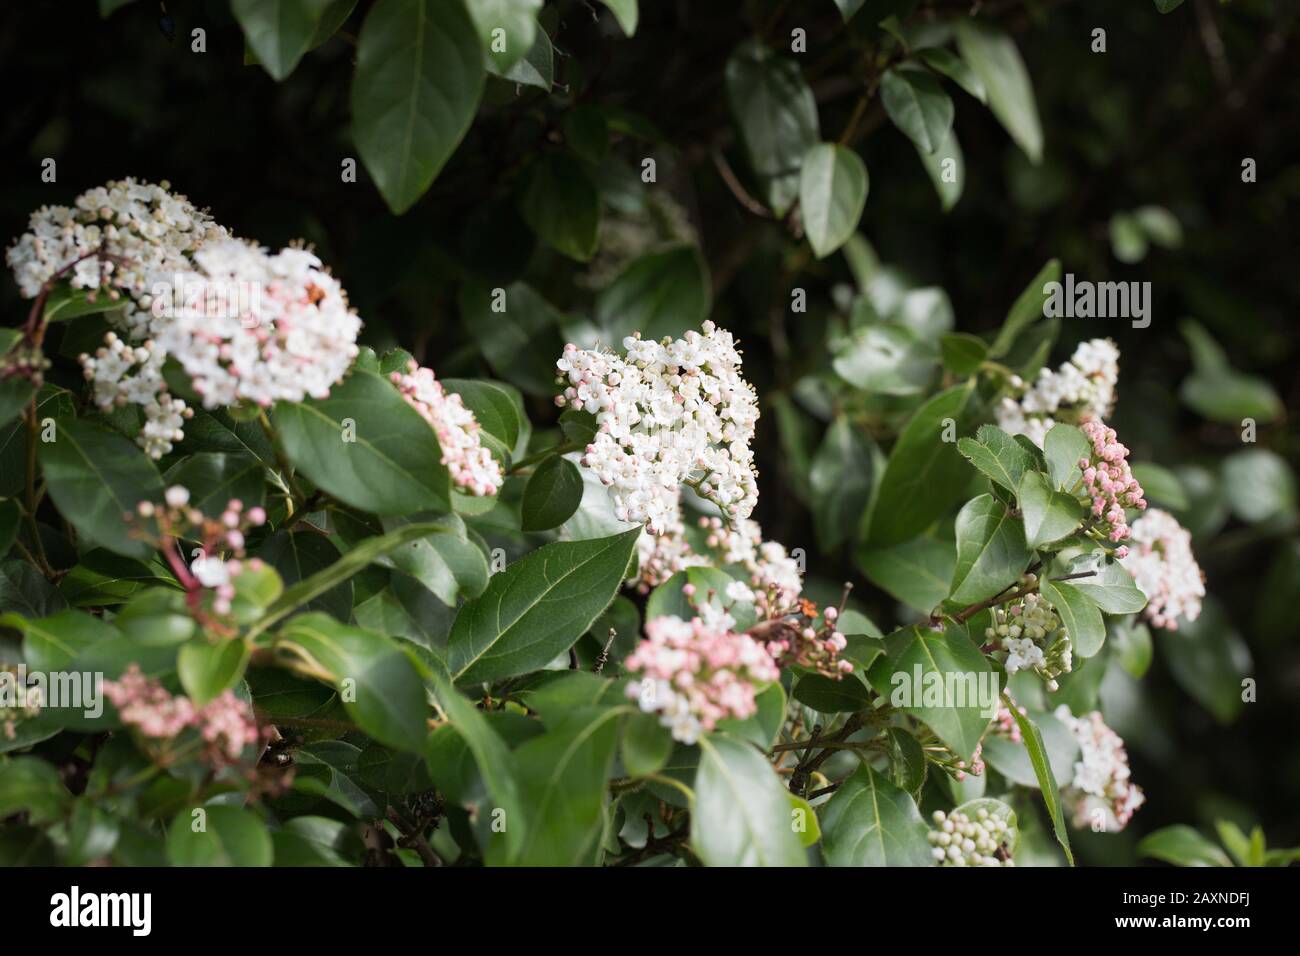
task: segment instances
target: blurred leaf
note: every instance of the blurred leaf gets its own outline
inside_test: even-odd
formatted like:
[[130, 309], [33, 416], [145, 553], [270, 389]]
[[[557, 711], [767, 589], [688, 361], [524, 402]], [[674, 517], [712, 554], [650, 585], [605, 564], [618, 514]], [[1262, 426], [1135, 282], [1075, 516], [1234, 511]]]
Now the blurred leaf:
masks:
[[952, 102], [937, 79], [930, 73], [914, 68], [893, 68], [884, 73], [880, 86], [881, 101], [891, 121], [927, 154], [934, 154], [946, 139], [953, 123], [954, 110]]
[[982, 20], [960, 19], [955, 24], [957, 44], [962, 57], [985, 85], [990, 109], [1033, 163], [1042, 161], [1043, 137], [1031, 82], [1019, 52], [1010, 37]]
[[1138, 843], [1137, 850], [1138, 855], [1162, 860], [1177, 866], [1232, 866], [1231, 862], [1221, 848], [1187, 825], [1175, 824], [1149, 834]]
[[817, 258], [824, 258], [840, 248], [856, 231], [867, 197], [869, 182], [866, 166], [854, 151], [838, 144], [820, 143], [811, 148], [803, 159], [799, 192], [800, 205], [805, 232]]
[[1287, 463], [1281, 456], [1267, 449], [1248, 449], [1233, 453], [1222, 462], [1223, 487], [1234, 514], [1241, 520], [1251, 524], [1282, 520], [1294, 516], [1296, 508], [1296, 494], [1295, 479]]
[[942, 209], [946, 212], [952, 209], [962, 197], [965, 181], [965, 171], [964, 156], [954, 130], [950, 130], [933, 153], [928, 153], [918, 145], [916, 148], [922, 164], [933, 183], [941, 202]]
[[535, 17], [542, 5], [542, 0], [472, 0], [466, 7], [477, 28], [482, 47], [495, 71], [508, 72], [533, 45], [538, 30]]
[[1243, 705], [1243, 680], [1251, 675], [1252, 662], [1249, 650], [1218, 601], [1211, 596], [1204, 601], [1201, 614], [1195, 621], [1180, 620], [1177, 632], [1157, 629], [1156, 634], [1160, 654], [1178, 684], [1222, 724], [1229, 724], [1239, 715]]
[[982, 80], [970, 66], [954, 53], [943, 47], [933, 47], [916, 51], [915, 56], [930, 68], [954, 81], [969, 94], [983, 103], [987, 103], [987, 90]]
[[311, 45], [323, 14], [331, 0], [232, 0], [231, 7], [249, 45], [268, 74], [277, 82], [284, 79], [292, 72]]
[[620, 27], [626, 36], [630, 37], [635, 34], [638, 23], [638, 0], [601, 0], [613, 13]]
[[1043, 316], [1045, 305], [1050, 295], [1045, 287], [1061, 279], [1061, 263], [1057, 258], [1048, 261], [1020, 295], [1010, 309], [989, 351], [990, 357], [997, 358], [1007, 355], [1023, 331]]
[[646, 340], [660, 339], [667, 334], [678, 338], [687, 330], [700, 328], [711, 308], [711, 295], [707, 270], [698, 249], [685, 243], [643, 254], [631, 261], [596, 298], [595, 320], [610, 344], [621, 343], [623, 338], [639, 331]]
[[850, 538], [859, 526], [870, 496], [876, 475], [877, 453], [872, 443], [845, 417], [838, 417], [830, 426], [812, 461], [809, 478], [813, 494], [814, 517], [819, 544], [825, 550], [832, 550]]
[[235, 806], [206, 806], [195, 810], [185, 809], [177, 814], [168, 830], [167, 843], [167, 859], [173, 866], [204, 866], [266, 867], [271, 865], [274, 851], [270, 834], [263, 821], [249, 811]]
[[869, 580], [903, 603], [923, 614], [928, 614], [948, 596], [956, 560], [955, 546], [953, 542], [919, 537], [908, 541], [882, 548], [862, 548], [858, 555], [858, 563]]
[[565, 256], [583, 262], [589, 261], [596, 251], [600, 206], [597, 189], [579, 163], [565, 152], [548, 152], [533, 160], [523, 175], [519, 206], [522, 217], [538, 238]]

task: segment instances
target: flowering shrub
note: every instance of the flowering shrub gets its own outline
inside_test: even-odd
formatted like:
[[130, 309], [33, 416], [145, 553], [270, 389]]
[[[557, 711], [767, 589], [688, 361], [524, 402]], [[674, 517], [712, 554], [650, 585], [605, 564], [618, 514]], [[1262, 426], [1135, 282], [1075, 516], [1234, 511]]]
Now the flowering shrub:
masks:
[[[877, 179], [877, 193], [933, 182], [945, 211], [962, 198], [966, 164], [993, 178], [1012, 149], [1017, 169], [1047, 161], [1034, 87], [1001, 11], [919, 3], [774, 5], [710, 72], [728, 131], [688, 147], [690, 109], [663, 115], [667, 131], [603, 83], [631, 83], [619, 62], [608, 82], [592, 50], [716, 17], [643, 4], [373, 0], [299, 6], [291, 17], [231, 4], [264, 95], [293, 90], [305, 71], [350, 75], [353, 137], [306, 138], [293, 152], [343, 157], [341, 230], [302, 215], [282, 234], [229, 192], [221, 206], [137, 179], [41, 186], [53, 200], [20, 221], [6, 257], [13, 310], [0, 344], [0, 851], [71, 864], [1016, 866], [1070, 864], [1128, 854], [1174, 794], [1150, 755], [1176, 747], [1143, 688], [1152, 665], [1226, 726], [1238, 713], [1251, 659], [1215, 591], [1225, 570], [1211, 543], [1231, 512], [1249, 534], [1294, 519], [1294, 495], [1270, 510], [1223, 489], [1287, 484], [1281, 457], [1231, 459], [1241, 481], [1215, 485], [1191, 467], [1206, 437], [1189, 429], [1179, 447], [1152, 442], [1146, 342], [1059, 313], [1062, 261], [1002, 264], [1017, 288], [988, 283], [991, 319], [969, 293], [918, 285], [866, 198], [878, 142], [904, 146], [915, 183]], [[1274, 396], [1268, 384], [1234, 371], [1208, 332], [1190, 325], [1189, 407]], [[846, 63], [856, 103], [828, 102], [787, 33], [806, 30], [831, 73]], [[1280, 852], [1224, 824], [1219, 836], [1237, 861], [1287, 863]], [[960, 153], [954, 99], [1000, 146]], [[1160, 830], [1137, 854], [1188, 863], [1183, 831]], [[1158, 246], [1167, 220], [1134, 214]], [[1197, 843], [1196, 860], [1228, 858]]]

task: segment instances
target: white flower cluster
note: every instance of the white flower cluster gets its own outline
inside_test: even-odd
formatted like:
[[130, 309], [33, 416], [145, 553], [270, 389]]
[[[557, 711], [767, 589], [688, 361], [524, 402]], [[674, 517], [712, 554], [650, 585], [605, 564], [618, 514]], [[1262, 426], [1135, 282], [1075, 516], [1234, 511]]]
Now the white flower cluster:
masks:
[[25, 298], [35, 298], [46, 282], [69, 266], [67, 281], [72, 288], [122, 297], [127, 328], [138, 337], [149, 317], [136, 306], [157, 274], [188, 268], [188, 257], [207, 242], [227, 237], [228, 232], [181, 195], [172, 193], [168, 183], [152, 184], [128, 178], [86, 191], [74, 200], [73, 206], [44, 206], [30, 214], [29, 229], [7, 250], [6, 259]]
[[433, 429], [438, 439], [442, 453], [441, 461], [448, 469], [453, 483], [468, 493], [477, 496], [495, 495], [504, 479], [501, 468], [481, 442], [479, 423], [458, 394], [448, 393], [429, 368], [421, 367], [413, 360], [408, 363], [407, 373], [393, 372], [389, 377], [408, 403], [417, 410]]
[[[1019, 401], [1006, 397], [994, 408], [998, 425], [1010, 434], [1025, 434], [1041, 448], [1047, 432], [1056, 424], [1059, 413], [1067, 410], [1074, 422], [1094, 418], [1103, 419], [1108, 416], [1115, 399], [1115, 390], [1118, 379], [1118, 349], [1110, 339], [1093, 339], [1079, 344], [1071, 358], [1056, 370], [1041, 369], [1035, 382], [1025, 390]], [[1018, 387], [1023, 384], [1016, 378], [1011, 384]]]
[[111, 331], [105, 338], [105, 343], [93, 356], [83, 355], [81, 361], [85, 377], [92, 382], [94, 401], [103, 410], [129, 403], [139, 405], [144, 413], [145, 421], [137, 441], [152, 458], [157, 459], [170, 452], [174, 443], [184, 438], [183, 423], [194, 414], [183, 400], [170, 394], [163, 376], [163, 365], [167, 354], [148, 340], [138, 346], [129, 345]]
[[273, 255], [255, 243], [232, 239], [206, 245], [194, 255], [194, 270], [165, 278], [157, 285], [152, 299], [154, 343], [183, 367], [207, 409], [247, 401], [266, 407], [278, 400], [299, 401], [305, 397], [324, 398], [345, 373], [358, 353], [356, 341], [362, 322], [348, 306], [343, 288], [310, 250], [288, 247]]
[[1013, 867], [1014, 863], [1004, 844], [1013, 834], [1005, 819], [991, 814], [986, 808], [980, 807], [973, 821], [965, 812], [955, 810], [947, 814], [942, 811], [935, 811], [932, 818], [938, 829], [931, 829], [928, 834], [934, 859], [944, 866], [972, 866]]
[[1120, 562], [1133, 577], [1136, 584], [1149, 599], [1143, 613], [1155, 627], [1177, 630], [1179, 617], [1191, 622], [1199, 617], [1205, 592], [1203, 574], [1192, 553], [1190, 533], [1167, 511], [1151, 508], [1132, 523], [1128, 554]]
[[[1034, 670], [1046, 681], [1049, 690], [1055, 691], [1058, 687], [1055, 677], [1072, 670], [1072, 645], [1068, 633], [1053, 606], [1038, 593], [1031, 593], [1012, 605], [993, 609], [993, 626], [984, 629], [986, 640], [997, 642], [1006, 653], [1005, 667], [1008, 678], [1021, 670]], [[1027, 574], [1022, 581], [1033, 584], [1036, 576]]]
[[751, 442], [759, 413], [755, 390], [740, 376], [741, 357], [730, 334], [706, 320], [702, 334], [691, 330], [678, 340], [646, 341], [635, 335], [624, 339], [625, 356], [597, 349], [581, 350], [570, 343], [556, 365], [567, 385], [556, 403], [595, 414], [600, 429], [580, 460], [608, 487], [619, 520], [643, 523], [654, 534], [670, 526], [676, 518], [680, 485], [690, 483], [732, 521], [750, 516], [758, 494]]
[[1071, 730], [1081, 748], [1081, 759], [1075, 762], [1073, 779], [1063, 788], [1062, 795], [1073, 810], [1073, 823], [1077, 828], [1088, 827], [1114, 832], [1122, 829], [1145, 800], [1142, 790], [1130, 780], [1130, 769], [1123, 741], [1105, 722], [1096, 710], [1082, 717], [1075, 717], [1065, 704], [1055, 709], [1055, 716]]

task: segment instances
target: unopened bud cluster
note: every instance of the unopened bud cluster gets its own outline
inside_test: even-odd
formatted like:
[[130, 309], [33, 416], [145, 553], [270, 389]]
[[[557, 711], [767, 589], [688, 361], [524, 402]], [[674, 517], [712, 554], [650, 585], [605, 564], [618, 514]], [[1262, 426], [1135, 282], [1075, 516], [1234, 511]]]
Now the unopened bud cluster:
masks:
[[687, 622], [675, 616], [661, 616], [645, 623], [646, 636], [624, 662], [626, 668], [636, 679], [628, 684], [626, 692], [646, 712], [659, 714], [661, 723], [670, 729], [674, 738], [689, 745], [695, 743], [703, 732], [712, 731], [723, 718], [746, 719], [758, 711], [755, 697], [760, 688], [780, 678], [778, 668], [766, 650], [748, 635], [714, 627], [697, 617]]
[[928, 838], [934, 859], [944, 866], [1015, 866], [1006, 846], [1010, 829], [1006, 821], [981, 806], [972, 818], [964, 812], [955, 810], [948, 814], [936, 810], [932, 817], [936, 828], [929, 831]]
[[[251, 706], [228, 690], [201, 707], [196, 707], [188, 697], [170, 694], [156, 679], [146, 677], [136, 664], [131, 664], [118, 680], [103, 681], [103, 692], [116, 709], [122, 722], [144, 737], [169, 745], [187, 730], [196, 730], [204, 743], [201, 758], [215, 768], [239, 761], [245, 747], [260, 742], [262, 735], [255, 720]], [[159, 754], [165, 757], [169, 746]]]
[[25, 678], [24, 669], [10, 665], [0, 665], [0, 673], [5, 676], [0, 682], [0, 690], [7, 685], [11, 688], [10, 692], [0, 694], [0, 734], [5, 739], [12, 740], [16, 738], [17, 724], [36, 717], [40, 714], [43, 702], [40, 686], [28, 686], [22, 683]]
[[468, 494], [479, 496], [495, 495], [504, 480], [501, 468], [481, 442], [481, 427], [459, 394], [447, 392], [441, 382], [437, 381], [433, 370], [420, 366], [412, 359], [405, 373], [393, 372], [389, 377], [404, 398], [432, 427], [438, 439], [442, 454], [441, 463], [448, 468], [453, 484]]
[[[262, 564], [259, 558], [244, 562], [245, 535], [249, 529], [265, 524], [266, 511], [259, 506], [246, 509], [240, 499], [231, 499], [218, 518], [208, 518], [201, 510], [189, 506], [190, 492], [182, 486], [174, 485], [166, 490], [162, 508], [146, 500], [137, 506], [137, 515], [152, 525], [137, 524], [136, 535], [155, 544], [171, 563], [173, 571], [187, 591], [197, 596], [198, 592], [209, 591], [213, 594], [211, 610], [220, 616], [230, 613], [235, 591], [234, 582], [246, 565], [255, 569]], [[198, 552], [188, 568], [178, 553], [176, 542], [182, 540], [199, 542]]]
[[[1132, 532], [1126, 521], [1125, 508], [1143, 509], [1147, 507], [1142, 487], [1132, 473], [1128, 460], [1129, 448], [1118, 442], [1116, 432], [1099, 420], [1089, 420], [1079, 426], [1092, 446], [1090, 457], [1079, 459], [1084, 493], [1090, 500], [1090, 512], [1094, 518], [1103, 520], [1108, 527], [1102, 529], [1111, 542], [1118, 543], [1128, 538]], [[1129, 552], [1126, 546], [1116, 549], [1117, 556], [1122, 558]]]
[[[993, 625], [985, 630], [986, 639], [997, 644], [1007, 654], [1004, 664], [1008, 678], [1022, 670], [1032, 670], [1045, 680], [1049, 689], [1054, 691], [1059, 687], [1055, 678], [1072, 670], [1072, 641], [1053, 605], [1036, 591], [1007, 606], [993, 609]], [[1030, 573], [1022, 577], [1021, 586], [1034, 586], [1038, 576]]]

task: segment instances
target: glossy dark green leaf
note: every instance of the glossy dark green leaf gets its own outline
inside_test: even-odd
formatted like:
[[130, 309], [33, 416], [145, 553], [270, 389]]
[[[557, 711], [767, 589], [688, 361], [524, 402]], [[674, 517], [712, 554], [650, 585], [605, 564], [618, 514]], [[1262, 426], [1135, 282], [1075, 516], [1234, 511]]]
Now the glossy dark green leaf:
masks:
[[345, 708], [361, 728], [376, 740], [396, 749], [418, 752], [422, 749], [427, 733], [428, 710], [422, 681], [410, 657], [391, 638], [342, 624], [318, 611], [295, 616], [278, 632], [275, 643], [277, 650], [294, 655], [314, 669], [319, 668], [321, 678], [329, 681], [338, 689]]
[[1074, 657], [1085, 659], [1094, 656], [1101, 648], [1105, 640], [1106, 630], [1100, 611], [1091, 598], [1074, 586], [1072, 582], [1053, 581], [1045, 577], [1040, 582], [1040, 593], [1053, 605], [1073, 643]]
[[1178, 866], [1202, 866], [1225, 867], [1232, 866], [1232, 862], [1221, 848], [1192, 827], [1184, 824], [1175, 824], [1150, 833], [1138, 843], [1137, 852], [1139, 856], [1157, 859]]
[[556, 454], [542, 462], [529, 477], [525, 488], [521, 506], [522, 530], [526, 532], [538, 532], [558, 527], [577, 511], [583, 496], [583, 481], [575, 464]]
[[143, 559], [152, 555], [152, 548], [145, 542], [131, 536], [127, 516], [134, 515], [139, 502], [161, 500], [163, 485], [155, 465], [132, 440], [97, 423], [68, 417], [57, 419], [53, 424], [55, 440], [39, 443], [37, 452], [50, 495], [61, 513], [79, 532], [102, 546], [125, 556]]
[[911, 795], [868, 766], [862, 765], [838, 789], [822, 811], [823, 846], [827, 864], [835, 867], [896, 866], [930, 866], [934, 863], [927, 837], [927, 828]]
[[667, 248], [645, 253], [632, 260], [598, 296], [596, 302], [595, 321], [609, 343], [620, 343], [624, 337], [640, 331], [645, 339], [659, 339], [666, 335], [679, 337], [690, 329], [698, 329], [710, 312], [711, 298], [707, 269], [698, 249], [688, 244], [678, 244]]
[[1076, 498], [1069, 494], [1051, 489], [1051, 480], [1036, 470], [1029, 470], [1024, 473], [1017, 490], [1017, 503], [1022, 513], [1027, 546], [1031, 549], [1060, 540], [1073, 533], [1079, 526], [1084, 516], [1083, 507]]
[[587, 262], [596, 251], [600, 204], [598, 191], [579, 162], [563, 152], [548, 152], [536, 158], [524, 173], [519, 201], [520, 214], [538, 238], [563, 255], [581, 262]]
[[272, 865], [273, 846], [270, 834], [264, 822], [251, 812], [238, 806], [214, 806], [181, 810], [172, 821], [167, 836], [167, 859], [174, 866], [203, 866], [263, 867]]
[[975, 497], [963, 507], [956, 519], [957, 558], [949, 598], [954, 603], [965, 605], [977, 603], [993, 596], [1015, 582], [1028, 566], [1033, 554], [1025, 543], [1023, 523], [1009, 512], [1008, 507], [990, 494]]
[[478, 30], [482, 46], [496, 71], [506, 72], [517, 63], [533, 45], [538, 28], [535, 18], [542, 5], [542, 0], [475, 0], [465, 5]]
[[1031, 80], [1015, 43], [1009, 36], [983, 19], [959, 18], [955, 23], [958, 49], [963, 59], [980, 79], [986, 89], [990, 109], [1033, 163], [1042, 161], [1043, 137]]
[[[286, 587], [292, 587], [334, 565], [341, 557], [339, 550], [329, 539], [318, 533], [306, 531], [277, 531], [268, 537], [254, 553], [277, 571]], [[345, 579], [303, 604], [303, 609], [322, 611], [345, 623], [350, 619], [353, 605], [353, 587], [351, 579]]]
[[241, 639], [218, 640], [215, 644], [204, 637], [182, 645], [177, 655], [177, 672], [186, 693], [193, 701], [195, 705], [201, 707], [234, 685], [242, 678], [249, 657], [247, 644]]
[[269, 75], [276, 81], [283, 80], [292, 72], [311, 45], [323, 14], [330, 4], [329, 0], [232, 0], [231, 9], [243, 32], [247, 43]]
[[181, 485], [190, 491], [190, 505], [213, 517], [220, 516], [232, 499], [239, 499], [245, 509], [262, 505], [265, 498], [265, 467], [259, 458], [247, 453], [204, 452], [188, 456], [166, 472], [163, 480], [166, 485]]
[[398, 215], [410, 208], [429, 187], [466, 132], [475, 114], [484, 80], [484, 56], [477, 29], [461, 0], [379, 0], [365, 18], [358, 41], [351, 97], [354, 134], [361, 157], [390, 209]]
[[807, 863], [801, 842], [792, 825], [793, 816], [785, 788], [763, 755], [749, 744], [720, 734], [702, 739], [700, 764], [695, 779], [695, 799], [691, 817], [691, 847], [707, 866], [803, 866]]
[[946, 139], [951, 128], [954, 116], [953, 104], [937, 79], [928, 72], [913, 68], [892, 68], [884, 73], [880, 85], [881, 101], [891, 121], [926, 153], [933, 154]]
[[289, 461], [319, 487], [342, 502], [379, 515], [399, 514], [432, 509], [447, 510], [450, 492], [450, 480], [435, 433], [421, 415], [389, 383], [373, 372], [355, 370], [324, 399], [276, 403], [275, 425]]
[[550, 543], [518, 560], [493, 576], [484, 594], [463, 605], [454, 624], [448, 647], [448, 663], [457, 684], [476, 683], [522, 674], [542, 667], [571, 646], [611, 602], [625, 576], [641, 528], [602, 539]]
[[1058, 788], [1044, 739], [1036, 724], [1013, 704], [1007, 703], [1019, 728], [1058, 842], [1062, 848], [1070, 865], [1074, 866], [1074, 861]]
[[1017, 493], [1025, 472], [1033, 470], [1035, 463], [1033, 456], [1010, 435], [993, 425], [982, 425], [974, 438], [963, 438], [958, 440], [958, 451], [986, 476], [1013, 494]]

